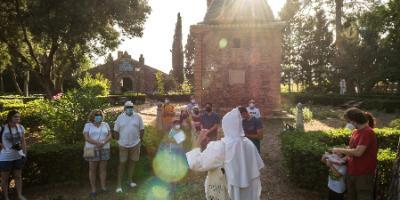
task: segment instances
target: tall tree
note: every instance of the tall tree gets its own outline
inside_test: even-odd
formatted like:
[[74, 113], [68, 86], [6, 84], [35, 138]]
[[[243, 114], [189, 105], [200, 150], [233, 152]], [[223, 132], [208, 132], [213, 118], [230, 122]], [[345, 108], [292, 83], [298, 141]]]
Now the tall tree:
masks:
[[4, 93], [4, 86], [3, 73], [4, 71], [10, 63], [11, 61], [10, 54], [9, 56], [8, 50], [5, 44], [4, 43], [0, 43], [0, 93]]
[[292, 90], [292, 84], [294, 77], [295, 67], [293, 63], [295, 58], [295, 51], [293, 47], [295, 42], [293, 37], [291, 33], [292, 33], [293, 27], [295, 23], [296, 18], [294, 18], [295, 14], [299, 11], [300, 7], [300, 3], [296, 0], [287, 0], [283, 8], [279, 13], [281, 20], [286, 21], [286, 25], [283, 32], [282, 55], [283, 56], [282, 63], [282, 82], [288, 85], [289, 92], [293, 91]]
[[[144, 22], [150, 12], [150, 8], [147, 4], [147, 0], [119, 0], [97, 1], [88, 0], [74, 1], [30, 0], [3, 0], [0, 4], [0, 41], [6, 44], [12, 55], [17, 57], [29, 67], [33, 75], [39, 79], [41, 84], [46, 91], [48, 97], [52, 96], [56, 89], [54, 81], [54, 70], [57, 68], [56, 63], [64, 55], [72, 56], [69, 60], [79, 60], [74, 57], [78, 54], [64, 52], [79, 50], [83, 55], [97, 54], [102, 56], [106, 51], [115, 49], [120, 44], [118, 29], [125, 35], [129, 37], [141, 36]], [[65, 73], [69, 70], [63, 70]]]
[[195, 39], [190, 33], [187, 38], [187, 42], [185, 46], [185, 67], [184, 69], [185, 79], [188, 80], [189, 84], [193, 86], [194, 84], [194, 71], [195, 47]]
[[182, 39], [182, 19], [180, 13], [178, 13], [177, 16], [177, 20], [175, 30], [172, 47], [172, 63], [173, 75], [175, 79], [178, 84], [182, 84], [184, 80], [183, 64], [184, 62], [183, 50]]

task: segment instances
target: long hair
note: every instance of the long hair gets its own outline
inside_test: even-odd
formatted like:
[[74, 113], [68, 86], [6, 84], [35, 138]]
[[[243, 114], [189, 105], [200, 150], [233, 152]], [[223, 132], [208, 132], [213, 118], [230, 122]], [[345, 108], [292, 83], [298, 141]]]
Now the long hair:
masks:
[[364, 114], [366, 117], [368, 121], [368, 125], [372, 128], [374, 128], [376, 124], [376, 121], [374, 116], [369, 112], [365, 112]]
[[368, 122], [368, 120], [364, 112], [361, 110], [357, 108], [350, 108], [346, 110], [344, 114], [344, 118], [357, 123], [360, 124], [364, 124]]
[[104, 121], [105, 116], [103, 111], [99, 109], [95, 109], [91, 111], [88, 117], [88, 121], [94, 123], [95, 119], [95, 115], [98, 113], [100, 113]]

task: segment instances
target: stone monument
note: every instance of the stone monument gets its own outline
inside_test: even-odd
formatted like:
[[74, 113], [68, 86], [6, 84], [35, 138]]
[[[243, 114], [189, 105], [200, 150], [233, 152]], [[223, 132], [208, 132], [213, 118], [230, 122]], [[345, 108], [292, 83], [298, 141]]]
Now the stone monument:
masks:
[[214, 108], [220, 108], [219, 112], [223, 113], [239, 105], [246, 105], [250, 99], [254, 99], [261, 111], [263, 117], [268, 117], [281, 110], [280, 84], [281, 70], [281, 45], [282, 31], [284, 23], [275, 20], [272, 12], [266, 0], [254, 0], [250, 1], [242, 0], [207, 0], [208, 7], [207, 12], [203, 21], [195, 25], [191, 26], [191, 33], [195, 39], [194, 93], [197, 101], [202, 105], [208, 102], [214, 103]]

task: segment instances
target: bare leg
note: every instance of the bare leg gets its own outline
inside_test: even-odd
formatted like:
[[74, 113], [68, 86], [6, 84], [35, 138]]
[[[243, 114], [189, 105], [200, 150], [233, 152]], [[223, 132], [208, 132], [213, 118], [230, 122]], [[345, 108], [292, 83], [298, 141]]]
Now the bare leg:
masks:
[[4, 196], [4, 198], [5, 200], [9, 200], [8, 194], [9, 184], [9, 178], [10, 172], [1, 172], [1, 176], [2, 188]]
[[122, 181], [122, 177], [124, 173], [126, 162], [120, 162], [119, 165], [118, 175], [118, 179], [117, 188], [121, 188]]
[[89, 161], [89, 178], [91, 186], [92, 192], [93, 193], [97, 192], [96, 191], [96, 174], [98, 162], [96, 161]]
[[20, 200], [24, 200], [26, 199], [22, 194], [22, 174], [21, 170], [14, 170], [14, 177], [16, 185], [17, 193], [18, 197]]
[[129, 160], [128, 169], [128, 177], [131, 182], [133, 182], [133, 177], [135, 166], [135, 161]]
[[101, 188], [104, 190], [106, 190], [106, 184], [107, 168], [107, 161], [100, 161], [99, 167], [100, 173], [100, 178]]

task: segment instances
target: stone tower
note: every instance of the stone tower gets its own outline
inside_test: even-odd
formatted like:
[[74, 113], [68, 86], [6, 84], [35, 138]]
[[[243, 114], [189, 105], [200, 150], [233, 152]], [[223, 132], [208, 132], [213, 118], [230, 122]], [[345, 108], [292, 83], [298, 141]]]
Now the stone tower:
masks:
[[195, 38], [195, 50], [194, 87], [196, 99], [202, 104], [209, 102], [213, 103], [216, 108], [220, 108], [219, 112], [223, 113], [239, 105], [246, 105], [250, 99], [255, 99], [257, 105], [261, 110], [263, 117], [271, 116], [275, 112], [280, 111], [280, 83], [281, 45], [282, 31], [284, 23], [275, 20], [272, 12], [266, 0], [207, 0], [208, 5], [207, 12], [203, 21], [195, 25], [191, 26], [191, 33]]

